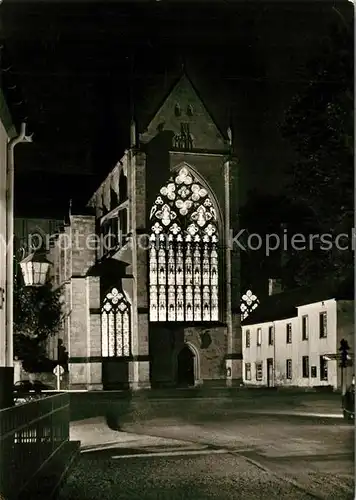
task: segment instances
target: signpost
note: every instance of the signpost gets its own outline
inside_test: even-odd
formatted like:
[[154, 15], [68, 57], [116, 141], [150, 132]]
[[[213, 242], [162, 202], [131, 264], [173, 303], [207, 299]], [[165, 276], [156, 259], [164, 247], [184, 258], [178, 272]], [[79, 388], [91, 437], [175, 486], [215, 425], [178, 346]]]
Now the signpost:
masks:
[[57, 385], [56, 389], [59, 391], [60, 391], [60, 382], [62, 378], [63, 372], [64, 374], [64, 369], [62, 366], [58, 365], [54, 368], [53, 373], [56, 375]]

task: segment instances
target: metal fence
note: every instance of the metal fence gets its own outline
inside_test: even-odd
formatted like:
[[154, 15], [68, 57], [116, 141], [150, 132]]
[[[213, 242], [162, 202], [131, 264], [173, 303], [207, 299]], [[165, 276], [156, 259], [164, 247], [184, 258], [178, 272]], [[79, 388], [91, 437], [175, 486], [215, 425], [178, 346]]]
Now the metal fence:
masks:
[[69, 441], [69, 396], [65, 394], [57, 394], [20, 405], [0, 410], [0, 497], [5, 499], [14, 498], [27, 486], [36, 475], [48, 462], [60, 448]]

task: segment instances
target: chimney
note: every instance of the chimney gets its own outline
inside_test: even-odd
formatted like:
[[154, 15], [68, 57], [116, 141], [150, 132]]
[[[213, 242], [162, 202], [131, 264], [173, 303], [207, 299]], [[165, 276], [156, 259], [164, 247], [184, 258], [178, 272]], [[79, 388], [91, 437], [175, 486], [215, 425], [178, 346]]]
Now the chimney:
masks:
[[269, 296], [277, 294], [282, 292], [283, 291], [282, 287], [282, 283], [280, 279], [272, 278], [271, 277], [268, 281], [268, 294]]

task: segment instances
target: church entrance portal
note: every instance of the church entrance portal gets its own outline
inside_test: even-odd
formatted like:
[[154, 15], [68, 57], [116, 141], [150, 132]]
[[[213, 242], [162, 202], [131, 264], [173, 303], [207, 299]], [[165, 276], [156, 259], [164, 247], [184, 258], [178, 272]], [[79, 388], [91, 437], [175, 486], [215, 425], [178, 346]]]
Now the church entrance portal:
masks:
[[195, 381], [194, 364], [194, 360], [195, 356], [194, 354], [188, 345], [185, 345], [178, 355], [177, 362], [177, 368], [178, 366], [177, 375], [177, 386], [182, 387], [194, 386]]

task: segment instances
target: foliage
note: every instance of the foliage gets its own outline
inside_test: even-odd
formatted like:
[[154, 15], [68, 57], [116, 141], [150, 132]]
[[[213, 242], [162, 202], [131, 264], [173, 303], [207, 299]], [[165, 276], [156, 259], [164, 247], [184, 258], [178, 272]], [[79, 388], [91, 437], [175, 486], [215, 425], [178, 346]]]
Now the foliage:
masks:
[[[291, 180], [288, 191], [290, 199], [298, 203], [303, 203], [309, 210], [312, 217], [312, 224], [319, 234], [327, 233], [335, 237], [342, 232], [351, 235], [353, 219], [353, 154], [354, 150], [353, 81], [354, 62], [353, 49], [353, 26], [344, 20], [339, 27], [334, 29], [322, 44], [321, 53], [317, 60], [311, 61], [307, 71], [309, 83], [295, 98], [286, 115], [282, 130], [284, 137], [289, 140], [295, 150], [297, 159], [289, 169]], [[314, 245], [315, 249], [303, 254], [293, 251], [290, 258], [296, 273], [296, 280], [301, 284], [306, 284], [326, 275], [344, 275], [352, 264], [352, 250], [338, 250], [334, 247], [328, 252]]]
[[62, 319], [61, 288], [54, 289], [50, 283], [40, 287], [25, 287], [19, 279], [14, 279], [14, 323], [13, 327], [14, 335], [14, 355], [22, 361], [24, 369], [31, 372], [36, 371], [46, 371], [51, 369], [51, 363], [46, 357], [46, 342], [49, 337], [58, 333], [60, 329]]

